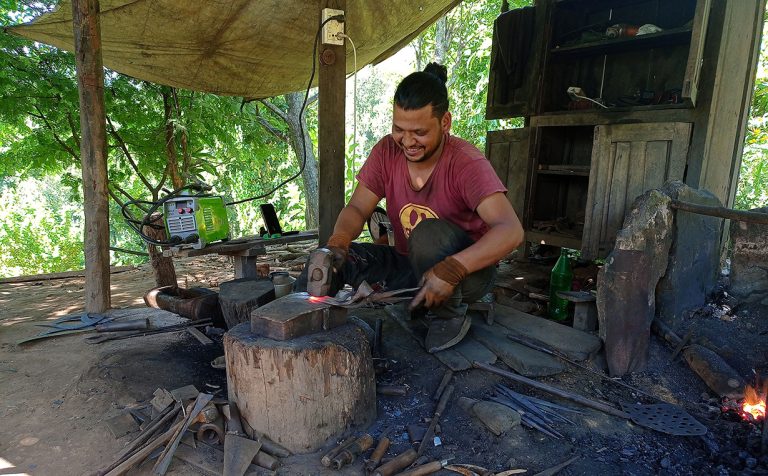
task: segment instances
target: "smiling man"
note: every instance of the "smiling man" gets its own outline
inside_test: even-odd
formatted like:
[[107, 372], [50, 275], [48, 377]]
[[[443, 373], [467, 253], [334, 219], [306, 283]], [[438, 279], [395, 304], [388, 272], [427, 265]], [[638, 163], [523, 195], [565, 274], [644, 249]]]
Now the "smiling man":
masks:
[[[456, 345], [466, 334], [472, 321], [466, 316], [467, 304], [479, 300], [491, 290], [496, 273], [495, 264], [523, 241], [523, 232], [520, 222], [505, 195], [506, 189], [483, 154], [471, 144], [450, 134], [451, 120], [446, 85], [446, 67], [431, 62], [424, 71], [411, 74], [400, 83], [395, 93], [392, 132], [377, 143], [357, 177], [358, 183], [349, 202], [341, 212], [326, 246], [334, 255], [334, 292], [345, 283], [356, 287], [364, 280], [387, 289], [421, 286], [411, 303], [411, 308], [424, 307], [428, 309], [429, 329], [425, 344], [430, 353]], [[395, 247], [353, 242], [381, 199], [386, 199], [387, 214], [394, 228]]]

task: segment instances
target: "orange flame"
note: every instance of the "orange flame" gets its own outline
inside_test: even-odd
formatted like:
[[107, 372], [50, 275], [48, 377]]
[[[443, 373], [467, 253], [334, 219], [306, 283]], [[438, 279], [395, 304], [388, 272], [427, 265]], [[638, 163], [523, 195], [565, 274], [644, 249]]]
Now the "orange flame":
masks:
[[749, 418], [748, 415], [751, 415], [752, 419], [756, 420], [765, 419], [766, 403], [765, 395], [760, 395], [755, 388], [748, 385], [745, 389], [745, 398], [742, 406], [742, 410], [745, 418]]

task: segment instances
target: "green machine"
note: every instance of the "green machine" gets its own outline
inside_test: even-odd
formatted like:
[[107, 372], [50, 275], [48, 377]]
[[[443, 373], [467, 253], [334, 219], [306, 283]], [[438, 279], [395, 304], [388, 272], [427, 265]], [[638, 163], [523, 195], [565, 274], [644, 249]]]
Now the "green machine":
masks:
[[167, 234], [171, 246], [189, 246], [194, 249], [200, 249], [214, 242], [228, 239], [230, 230], [226, 211], [222, 197], [216, 196], [208, 196], [180, 195], [163, 201], [163, 212]]

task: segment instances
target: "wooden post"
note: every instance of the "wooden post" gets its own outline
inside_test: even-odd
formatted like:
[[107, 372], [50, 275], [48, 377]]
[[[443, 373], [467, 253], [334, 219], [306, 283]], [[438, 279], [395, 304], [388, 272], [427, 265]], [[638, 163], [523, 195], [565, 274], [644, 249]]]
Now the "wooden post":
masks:
[[85, 219], [84, 244], [86, 277], [85, 282], [85, 308], [87, 312], [103, 312], [110, 308], [109, 239], [109, 227], [107, 181], [106, 122], [104, 95], [104, 84], [98, 0], [72, 0], [74, 38], [80, 109], [81, 137], [81, 154]]
[[[345, 45], [336, 46], [319, 44], [319, 51], [318, 143], [319, 161], [319, 243], [324, 244], [332, 233], [336, 219], [344, 204], [345, 152], [345, 85], [346, 63]], [[321, 9], [325, 7], [342, 10], [346, 10], [346, 0], [325, 0], [320, 2]]]

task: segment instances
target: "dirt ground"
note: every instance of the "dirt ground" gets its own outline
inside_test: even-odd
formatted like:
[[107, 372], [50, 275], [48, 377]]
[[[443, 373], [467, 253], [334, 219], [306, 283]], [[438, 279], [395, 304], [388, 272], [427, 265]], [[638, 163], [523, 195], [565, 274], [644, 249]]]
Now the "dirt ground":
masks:
[[[0, 461], [0, 474], [61, 475], [90, 474], [113, 461], [132, 436], [113, 437], [104, 421], [130, 404], [149, 400], [157, 387], [172, 389], [193, 383], [199, 390], [226, 396], [225, 371], [213, 369], [208, 363], [223, 352], [219, 338], [213, 346], [204, 346], [185, 333], [167, 334], [88, 345], [82, 335], [63, 336], [23, 346], [15, 343], [40, 331], [36, 324], [82, 310], [83, 278], [0, 285]], [[768, 474], [768, 456], [759, 455], [760, 428], [720, 410], [720, 403], [681, 359], [671, 360], [672, 351], [654, 336], [647, 370], [624, 380], [669, 402], [681, 405], [711, 431], [704, 437], [677, 437], [654, 432], [618, 418], [580, 407], [584, 414], [572, 417], [574, 425], [557, 425], [564, 438], [556, 440], [528, 428], [518, 427], [497, 438], [453, 403], [441, 418], [442, 446], [427, 449], [427, 454], [437, 459], [453, 456], [452, 463], [471, 463], [498, 472], [519, 467], [532, 475], [577, 455], [578, 459], [559, 474], [570, 475], [633, 475]], [[444, 371], [442, 364], [422, 350], [396, 323], [384, 320], [384, 354], [390, 361], [390, 371], [380, 376], [378, 382], [409, 386], [408, 396], [378, 396], [377, 422], [366, 430], [376, 438], [384, 427], [394, 427], [392, 455], [410, 448], [405, 426], [431, 416], [434, 406], [431, 397]], [[704, 313], [691, 316], [688, 322], [712, 328], [737, 350], [738, 362], [732, 364], [746, 377], [766, 371], [768, 313], [763, 305], [736, 306], [732, 322]], [[540, 380], [588, 397], [616, 404], [620, 402], [654, 402], [578, 369]], [[213, 287], [233, 277], [232, 264], [220, 257], [177, 259], [176, 264], [180, 285]], [[155, 285], [148, 265], [112, 275], [112, 303], [115, 308], [143, 307], [142, 295]], [[455, 374], [456, 395], [481, 399], [491, 397], [495, 383], [502, 383], [521, 393], [555, 401], [554, 397], [515, 384], [481, 370], [468, 370]], [[286, 458], [277, 474], [362, 474], [359, 463], [343, 472], [327, 471], [319, 465], [319, 453]], [[387, 315], [383, 311], [366, 309], [353, 313], [370, 324]], [[205, 474], [175, 459], [169, 474]]]

